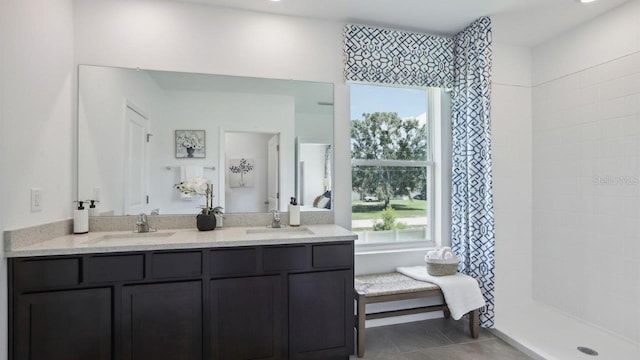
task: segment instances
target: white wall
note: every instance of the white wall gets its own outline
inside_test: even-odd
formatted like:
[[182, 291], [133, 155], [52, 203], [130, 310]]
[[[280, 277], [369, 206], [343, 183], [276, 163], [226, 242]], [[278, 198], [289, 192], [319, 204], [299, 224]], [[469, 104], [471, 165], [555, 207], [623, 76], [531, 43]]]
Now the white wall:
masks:
[[327, 126], [326, 124], [333, 124], [333, 114], [320, 114], [302, 113], [296, 112], [296, 136], [300, 138], [300, 143], [331, 143], [334, 135], [333, 130], [333, 126]]
[[[4, 169], [10, 169], [2, 179], [6, 182], [2, 188], [6, 201], [3, 205], [5, 224], [7, 229], [69, 218], [71, 214], [73, 149], [75, 140], [72, 118], [75, 112], [73, 104], [74, 71], [73, 64], [73, 10], [71, 1], [44, 1], [5, 1], [2, 11], [3, 41], [2, 95], [4, 104], [1, 136], [3, 149]], [[43, 187], [43, 212], [30, 213], [30, 191], [31, 187]]]
[[636, 309], [640, 300], [640, 163], [640, 26], [640, 2], [633, 1], [534, 49], [533, 63], [535, 85], [533, 95], [534, 127], [533, 195], [533, 298], [638, 343], [640, 339], [640, 312]]
[[[142, 113], [149, 121], [149, 131], [153, 134], [160, 125], [166, 122], [164, 118], [168, 108], [164, 92], [147, 73], [124, 69], [84, 66], [79, 73], [79, 86], [82, 90], [78, 100], [79, 145], [78, 167], [80, 171], [78, 177], [78, 200], [94, 199], [94, 189], [98, 188], [100, 193], [98, 206], [99, 212], [112, 212], [116, 215], [124, 215], [124, 158], [126, 121], [125, 116], [127, 106], [131, 106], [137, 111]], [[153, 143], [162, 138], [157, 136], [152, 138]]]
[[[75, 130], [73, 124], [74, 105], [73, 28], [73, 2], [69, 0], [50, 1], [46, 0], [1, 0], [0, 8], [0, 166], [3, 170], [0, 186], [0, 231], [70, 218], [73, 186]], [[7, 358], [6, 264], [2, 256], [0, 275], [0, 358]], [[30, 212], [30, 191], [31, 187], [41, 187], [43, 191], [43, 211], [35, 213]]]
[[625, 4], [551, 40], [535, 47], [533, 54], [533, 84], [537, 85], [597, 65], [602, 64], [637, 51], [640, 46], [639, 30], [637, 25], [640, 20], [640, 1], [633, 0]]
[[531, 299], [531, 234], [532, 224], [531, 215], [532, 193], [532, 131], [531, 86], [531, 49], [520, 47], [496, 44], [494, 48], [492, 108], [492, 147], [495, 221], [496, 225], [495, 268], [496, 281], [495, 290], [496, 327], [500, 328], [502, 323], [509, 320], [511, 311]]

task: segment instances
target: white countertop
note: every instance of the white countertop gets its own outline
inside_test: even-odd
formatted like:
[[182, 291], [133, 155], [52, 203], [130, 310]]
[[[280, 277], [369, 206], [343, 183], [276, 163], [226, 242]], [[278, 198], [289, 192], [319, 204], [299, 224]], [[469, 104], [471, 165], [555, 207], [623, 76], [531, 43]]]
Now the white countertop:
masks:
[[229, 227], [203, 232], [193, 229], [162, 230], [157, 232], [138, 234], [129, 231], [111, 232], [91, 232], [86, 234], [68, 235], [55, 238], [26, 246], [10, 246], [5, 252], [5, 257], [23, 257], [117, 252], [203, 248], [286, 244], [341, 241], [352, 241], [357, 239], [357, 235], [337, 225], [331, 224], [322, 225], [305, 225], [298, 227], [289, 227], [282, 229], [271, 229], [264, 227]]

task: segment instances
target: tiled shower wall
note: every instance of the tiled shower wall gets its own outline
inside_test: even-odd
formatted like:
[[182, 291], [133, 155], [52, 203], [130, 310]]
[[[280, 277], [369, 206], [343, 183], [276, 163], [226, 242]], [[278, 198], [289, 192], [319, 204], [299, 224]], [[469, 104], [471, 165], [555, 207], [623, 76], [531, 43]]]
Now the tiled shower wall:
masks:
[[640, 53], [635, 53], [535, 86], [533, 92], [533, 293], [534, 299], [558, 308], [570, 314], [636, 342], [640, 342], [640, 311], [637, 306], [640, 302]]

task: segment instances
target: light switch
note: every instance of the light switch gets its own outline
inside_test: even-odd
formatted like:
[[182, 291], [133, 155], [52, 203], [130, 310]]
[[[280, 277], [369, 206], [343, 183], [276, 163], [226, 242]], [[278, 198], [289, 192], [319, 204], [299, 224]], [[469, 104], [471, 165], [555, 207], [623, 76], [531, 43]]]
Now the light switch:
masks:
[[31, 212], [37, 212], [42, 211], [43, 192], [42, 188], [32, 188], [31, 191]]

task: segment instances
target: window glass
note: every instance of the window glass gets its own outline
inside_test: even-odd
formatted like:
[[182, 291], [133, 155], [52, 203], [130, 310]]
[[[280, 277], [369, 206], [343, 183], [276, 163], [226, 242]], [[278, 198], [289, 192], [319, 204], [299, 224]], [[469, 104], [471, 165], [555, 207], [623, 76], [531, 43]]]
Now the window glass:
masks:
[[431, 228], [430, 194], [432, 183], [432, 166], [429, 146], [428, 89], [421, 89], [353, 84], [349, 87], [351, 91], [351, 147], [352, 169], [352, 229], [359, 234], [358, 245], [377, 244], [402, 244], [430, 240]]

